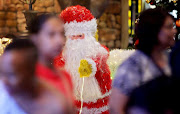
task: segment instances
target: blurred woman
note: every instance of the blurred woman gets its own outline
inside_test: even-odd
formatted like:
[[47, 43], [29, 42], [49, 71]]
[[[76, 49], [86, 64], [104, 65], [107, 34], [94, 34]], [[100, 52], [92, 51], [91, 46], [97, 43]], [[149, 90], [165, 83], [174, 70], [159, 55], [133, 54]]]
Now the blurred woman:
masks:
[[161, 75], [171, 76], [171, 71], [168, 64], [168, 60], [165, 51], [169, 46], [173, 46], [174, 44], [174, 36], [177, 32], [173, 24], [174, 22], [172, 17], [166, 12], [160, 9], [150, 9], [141, 13], [138, 24], [136, 26], [136, 30], [135, 30], [137, 37], [139, 40], [139, 42], [137, 51], [122, 64], [121, 65], [118, 70], [115, 78], [113, 84], [112, 94], [111, 96], [110, 103], [111, 113], [123, 114], [124, 113], [124, 109], [127, 103], [129, 96], [134, 88], [135, 88]]
[[37, 16], [28, 27], [31, 38], [31, 39], [37, 47], [38, 51], [38, 62], [36, 70], [36, 73], [39, 79], [46, 81], [47, 83], [52, 85], [54, 87], [61, 93], [65, 96], [65, 97], [70, 110], [73, 106], [73, 95], [72, 84], [70, 76], [65, 71], [58, 69], [56, 69], [52, 63], [55, 56], [57, 56], [62, 49], [63, 47], [65, 38], [64, 37], [64, 26], [63, 22], [59, 18], [54, 15], [50, 14], [44, 14]]
[[35, 75], [35, 71], [37, 59], [37, 51], [35, 47], [31, 41], [26, 39], [17, 39], [19, 40], [15, 40], [10, 44], [6, 47], [5, 51], [0, 60], [1, 64], [0, 65], [0, 107], [0, 114], [57, 114], [66, 113], [66, 109], [64, 109], [65, 103], [65, 101], [62, 95], [56, 92], [56, 90], [47, 84], [42, 81], [38, 80]]

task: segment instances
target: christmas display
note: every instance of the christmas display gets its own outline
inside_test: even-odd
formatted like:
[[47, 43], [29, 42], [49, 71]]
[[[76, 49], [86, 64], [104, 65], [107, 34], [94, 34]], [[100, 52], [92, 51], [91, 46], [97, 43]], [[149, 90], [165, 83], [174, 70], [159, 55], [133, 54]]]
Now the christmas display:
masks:
[[57, 57], [55, 59], [55, 66], [59, 67], [63, 67], [69, 72], [72, 77], [72, 79], [74, 86], [75, 103], [78, 113], [89, 114], [109, 114], [109, 108], [108, 104], [111, 87], [111, 83], [110, 72], [109, 68], [107, 64], [107, 60], [109, 55], [109, 49], [97, 42], [98, 37], [97, 32], [97, 25], [96, 20], [89, 10], [84, 7], [78, 5], [76, 6], [67, 7], [67, 8], [61, 12], [60, 16], [64, 21], [65, 25], [64, 26], [65, 29], [66, 43], [62, 53]]
[[0, 57], [2, 55], [6, 46], [12, 42], [12, 40], [8, 38], [2, 37], [4, 38], [0, 38]]
[[146, 3], [148, 3], [152, 5], [154, 5], [158, 8], [162, 8], [168, 11], [168, 12], [172, 12], [175, 11], [176, 13], [174, 14], [178, 16], [174, 17], [176, 21], [176, 27], [178, 31], [177, 33], [176, 40], [179, 40], [180, 38], [180, 22], [179, 24], [180, 20], [180, 0], [146, 0]]
[[169, 10], [167, 11], [171, 11], [175, 9], [178, 9], [177, 4], [178, 6], [178, 0], [146, 0], [146, 3], [150, 3], [152, 5], [157, 5], [155, 6], [159, 7]]
[[179, 27], [180, 27], [180, 19], [176, 20], [176, 26]]
[[122, 64], [120, 63], [122, 63], [133, 53], [134, 53], [135, 50], [131, 50], [119, 49], [115, 49], [111, 51], [110, 52], [110, 53], [107, 63], [109, 66], [111, 73], [111, 78], [113, 79], [118, 67]]

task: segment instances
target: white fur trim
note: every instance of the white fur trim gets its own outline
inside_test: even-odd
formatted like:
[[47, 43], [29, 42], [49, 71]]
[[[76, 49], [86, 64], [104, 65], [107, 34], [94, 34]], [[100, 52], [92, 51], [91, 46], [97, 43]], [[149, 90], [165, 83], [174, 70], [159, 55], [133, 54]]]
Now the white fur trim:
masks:
[[92, 59], [86, 58], [85, 61], [86, 59], [88, 63], [92, 65], [92, 72], [90, 76], [91, 78], [91, 76], [95, 76], [97, 69], [96, 64]]
[[110, 91], [102, 95], [101, 98], [103, 98], [109, 96], [110, 96], [111, 92], [111, 89]]
[[102, 99], [108, 96], [110, 96], [111, 92], [111, 91], [108, 92], [102, 95], [98, 96], [100, 98], [96, 98], [96, 100], [92, 101], [84, 100], [82, 101], [88, 103], [91, 102], [96, 103], [98, 99]]
[[[101, 90], [97, 81], [95, 77], [96, 76], [91, 76], [93, 77], [88, 77], [84, 78], [85, 82], [84, 80], [83, 96], [83, 102], [88, 102], [86, 103], [91, 102], [95, 102], [93, 103], [98, 102], [96, 101], [102, 97], [102, 95]], [[79, 101], [81, 100], [80, 95], [81, 90], [79, 88], [79, 92], [78, 89], [77, 87], [75, 90], [75, 95], [74, 93], [76, 100], [80, 100]], [[80, 78], [78, 79], [80, 79], [78, 84], [80, 88], [81, 87], [82, 87], [82, 80], [84, 79]]]
[[89, 21], [77, 22], [76, 20], [69, 23], [65, 23], [64, 27], [65, 29], [65, 35], [66, 37], [72, 35], [76, 35], [84, 33], [90, 33], [95, 34], [95, 33], [97, 29], [97, 25], [95, 17], [94, 19], [93, 19]]
[[89, 108], [91, 109], [85, 108], [87, 107], [82, 108], [82, 114], [101, 114], [101, 113], [106, 111], [109, 110], [109, 106], [108, 105], [103, 107], [97, 108]]

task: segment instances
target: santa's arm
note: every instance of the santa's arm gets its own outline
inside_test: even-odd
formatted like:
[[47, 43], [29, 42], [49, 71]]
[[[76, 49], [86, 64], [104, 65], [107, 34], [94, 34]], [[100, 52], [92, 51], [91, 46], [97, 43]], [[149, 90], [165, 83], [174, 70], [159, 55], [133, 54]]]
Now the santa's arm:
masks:
[[104, 67], [106, 67], [105, 63], [106, 64], [105, 60], [106, 62], [106, 57], [98, 57], [94, 59], [86, 58], [87, 59], [82, 59], [80, 62], [79, 71], [80, 77], [88, 77], [95, 76], [97, 71], [104, 69]]
[[[86, 58], [81, 60], [80, 62], [79, 71], [80, 77], [86, 77], [95, 76], [97, 72], [97, 71], [101, 70], [105, 67], [106, 70], [107, 68], [105, 66], [109, 54], [102, 56], [98, 55], [97, 56], [97, 57], [92, 59], [90, 58]], [[102, 45], [102, 47], [104, 47], [107, 51], [109, 53], [109, 51], [107, 47]]]

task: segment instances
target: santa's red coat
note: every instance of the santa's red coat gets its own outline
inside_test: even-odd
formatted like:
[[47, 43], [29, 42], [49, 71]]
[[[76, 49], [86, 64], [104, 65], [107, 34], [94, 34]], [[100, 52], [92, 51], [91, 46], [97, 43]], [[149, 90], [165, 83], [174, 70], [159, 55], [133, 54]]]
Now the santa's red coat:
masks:
[[[108, 107], [109, 100], [109, 96], [111, 88], [111, 83], [112, 81], [110, 77], [110, 71], [108, 66], [106, 62], [107, 62], [107, 60], [108, 56], [102, 56], [100, 55], [95, 58], [91, 58], [96, 64], [97, 70], [95, 76], [96, 79], [101, 90], [102, 95], [104, 95], [104, 97], [100, 99], [97, 100], [97, 102], [83, 102], [83, 108], [86, 107], [88, 109], [97, 110], [95, 109], [101, 110], [102, 107], [102, 112], [100, 113], [104, 114], [108, 114], [109, 113], [108, 109], [106, 110], [105, 111], [105, 107]], [[65, 59], [61, 56], [63, 55], [61, 54], [55, 58], [54, 63], [56, 67], [64, 67], [65, 63]], [[79, 110], [81, 106], [81, 101], [75, 101], [76, 106]], [[107, 48], [105, 47], [108, 52], [109, 52]]]

